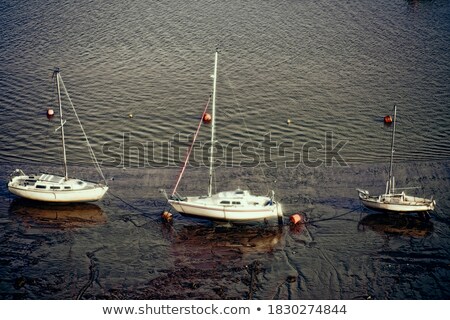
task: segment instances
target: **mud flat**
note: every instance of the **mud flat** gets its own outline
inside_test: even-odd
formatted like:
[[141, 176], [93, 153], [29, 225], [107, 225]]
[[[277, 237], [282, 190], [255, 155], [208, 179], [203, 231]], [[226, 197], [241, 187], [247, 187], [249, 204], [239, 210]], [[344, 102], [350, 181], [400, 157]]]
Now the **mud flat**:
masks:
[[[47, 206], [20, 201], [10, 196], [4, 183], [0, 189], [0, 298], [6, 299], [324, 299], [450, 299], [450, 220], [449, 215], [450, 161], [407, 162], [395, 165], [397, 185], [408, 187], [421, 186], [415, 192], [437, 199], [437, 208], [429, 221], [423, 221], [413, 215], [403, 216], [378, 214], [360, 206], [355, 188], [362, 187], [374, 192], [383, 192], [387, 173], [385, 164], [359, 164], [346, 167], [290, 168], [218, 168], [216, 175], [217, 190], [248, 188], [253, 192], [265, 194], [273, 189], [278, 200], [282, 202], [286, 215], [302, 211], [308, 223], [295, 226], [277, 224], [227, 227], [175, 214], [171, 225], [162, 221], [159, 214], [167, 207], [160, 189], [170, 191], [178, 173], [178, 168], [105, 168], [111, 192], [102, 201], [92, 205], [67, 208]], [[207, 193], [207, 179], [204, 168], [188, 169], [179, 190], [184, 195]], [[1, 179], [6, 182], [8, 173], [15, 168], [10, 165], [3, 165]], [[95, 174], [89, 169], [77, 168], [82, 178], [89, 178]], [[27, 171], [47, 168], [29, 167]]]

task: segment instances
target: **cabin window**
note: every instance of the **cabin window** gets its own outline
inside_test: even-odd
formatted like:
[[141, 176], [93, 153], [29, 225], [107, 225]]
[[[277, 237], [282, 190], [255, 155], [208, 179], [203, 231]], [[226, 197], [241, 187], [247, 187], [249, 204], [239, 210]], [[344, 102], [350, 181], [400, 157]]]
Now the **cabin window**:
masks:
[[46, 189], [46, 186], [44, 185], [36, 185], [36, 188], [39, 189]]
[[242, 203], [238, 201], [233, 201], [232, 204], [236, 205], [240, 205]]
[[69, 186], [65, 186], [64, 189], [67, 189], [65, 190], [70, 189], [72, 188]]
[[236, 191], [235, 195], [236, 194], [243, 195], [244, 193], [244, 191]]
[[220, 204], [230, 204], [230, 201], [229, 201], [223, 200], [225, 201], [221, 201]]
[[50, 186], [50, 189], [55, 190], [60, 190], [60, 187], [58, 186]]

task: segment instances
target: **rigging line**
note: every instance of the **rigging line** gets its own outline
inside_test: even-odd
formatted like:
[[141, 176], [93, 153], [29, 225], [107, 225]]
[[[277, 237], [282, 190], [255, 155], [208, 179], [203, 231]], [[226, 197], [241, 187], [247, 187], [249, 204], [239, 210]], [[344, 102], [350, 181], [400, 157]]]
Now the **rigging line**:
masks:
[[213, 172], [214, 186], [214, 193], [217, 193], [217, 177], [215, 171]]
[[186, 154], [184, 163], [180, 172], [175, 186], [173, 190], [172, 195], [173, 197], [176, 193], [176, 191], [186, 168], [189, 158], [196, 140], [201, 126], [205, 115], [209, 105], [209, 103], [211, 99], [211, 95], [210, 95], [203, 112], [201, 117], [196, 131], [194, 135], [193, 140]]
[[105, 176], [104, 176], [90, 143], [85, 131], [79, 118], [75, 108], [72, 102], [64, 83], [62, 79], [62, 77], [60, 77], [61, 82], [62, 86], [71, 106], [78, 122], [85, 138], [91, 158], [93, 161], [95, 167], [102, 178], [105, 184], [106, 186], [107, 182]]
[[[231, 82], [230, 78], [229, 78], [227, 73], [225, 71], [225, 75], [233, 94], [233, 97], [238, 108], [247, 134], [249, 139], [252, 143], [253, 147], [255, 144], [251, 136], [247, 124], [244, 117], [242, 115], [242, 110], [241, 106], [238, 101], [237, 98], [234, 87]], [[258, 166], [261, 170], [262, 175], [263, 175], [267, 190], [270, 192], [270, 189], [268, 185], [267, 178], [263, 169], [261, 165], [259, 163]], [[255, 152], [257, 151], [254, 146], [254, 150]]]

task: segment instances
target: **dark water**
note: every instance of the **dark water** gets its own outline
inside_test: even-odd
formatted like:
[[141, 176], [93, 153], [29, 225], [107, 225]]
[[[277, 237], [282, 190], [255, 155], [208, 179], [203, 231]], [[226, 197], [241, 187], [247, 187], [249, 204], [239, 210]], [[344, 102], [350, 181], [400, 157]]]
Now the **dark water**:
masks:
[[[9, 195], [4, 182], [0, 188], [0, 298], [9, 299], [171, 298], [176, 299], [214, 298], [225, 299], [450, 299], [450, 232], [449, 227], [450, 139], [450, 1], [250, 1], [130, 1], [1, 1], [0, 40], [0, 177], [3, 182], [16, 166], [32, 171], [59, 171], [60, 149], [56, 122], [45, 119], [46, 108], [56, 104], [50, 76], [54, 65], [62, 68], [62, 76], [109, 181], [111, 192], [103, 201], [90, 205], [51, 207], [21, 202]], [[217, 190], [246, 186], [258, 194], [274, 189], [288, 214], [302, 209], [310, 222], [296, 227], [254, 226], [225, 228], [197, 220], [176, 216], [172, 225], [163, 224], [159, 216], [165, 205], [159, 189], [171, 190], [180, 160], [158, 146], [193, 132], [210, 91], [214, 49], [220, 47], [217, 101], [217, 136], [222, 145], [261, 141], [269, 134], [275, 150], [269, 160], [260, 147], [255, 158], [267, 162], [258, 166], [238, 167], [243, 155], [220, 159], [222, 166], [217, 169]], [[354, 188], [364, 187], [377, 192], [383, 191], [392, 127], [383, 126], [382, 118], [391, 112], [394, 104], [398, 106], [398, 131], [395, 156], [397, 184], [421, 189], [410, 191], [437, 198], [437, 208], [429, 222], [411, 216], [401, 217], [374, 214], [360, 207]], [[90, 179], [94, 173], [71, 111], [67, 111], [67, 138], [71, 174]], [[333, 144], [347, 142], [338, 152], [347, 167], [338, 161], [315, 168], [296, 162], [288, 168], [294, 154], [301, 154], [305, 145], [317, 147], [312, 160], [326, 161], [322, 148], [327, 132], [333, 132]], [[179, 191], [191, 195], [206, 192], [205, 167], [189, 169]], [[124, 136], [129, 138], [130, 154], [121, 154]], [[209, 127], [198, 138], [205, 143], [209, 138]], [[289, 146], [279, 153], [281, 143]]]

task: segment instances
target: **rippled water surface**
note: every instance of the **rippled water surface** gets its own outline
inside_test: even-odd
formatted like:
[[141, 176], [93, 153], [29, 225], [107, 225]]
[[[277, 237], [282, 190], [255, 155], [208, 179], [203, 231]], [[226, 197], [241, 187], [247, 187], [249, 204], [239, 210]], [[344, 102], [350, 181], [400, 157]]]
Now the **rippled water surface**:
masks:
[[[154, 1], [13, 1], [0, 2], [0, 171], [0, 298], [4, 299], [51, 299], [138, 298], [187, 299], [206, 298], [229, 299], [450, 299], [450, 221], [448, 217], [450, 202], [450, 0], [346, 1], [228, 1], [204, 0], [187, 2], [174, 0]], [[227, 228], [176, 215], [173, 224], [164, 224], [159, 217], [166, 204], [158, 189], [173, 187], [188, 137], [193, 132], [209, 95], [216, 47], [220, 47], [217, 98], [217, 138], [222, 146], [262, 143], [253, 153], [219, 154], [216, 182], [218, 190], [247, 187], [255, 193], [266, 193], [273, 188], [287, 215], [302, 210], [310, 222], [297, 226], [244, 226]], [[57, 108], [51, 74], [55, 65], [61, 67], [61, 75], [108, 180], [111, 192], [99, 203], [73, 206], [47, 206], [22, 201], [11, 196], [5, 186], [9, 173], [18, 166], [28, 171], [60, 171], [61, 151], [57, 119], [47, 120], [45, 113], [48, 107]], [[379, 215], [362, 208], [357, 200], [356, 186], [383, 192], [392, 126], [384, 126], [383, 117], [391, 113], [394, 105], [399, 106], [395, 154], [397, 184], [416, 188], [410, 192], [435, 197], [438, 207], [428, 222], [412, 216]], [[72, 111], [65, 109], [70, 174], [91, 180], [95, 174]], [[206, 192], [206, 167], [191, 165], [179, 189], [186, 196]], [[181, 156], [163, 147], [181, 136]], [[199, 145], [208, 141], [211, 128], [204, 126], [199, 135]], [[323, 150], [328, 146], [339, 146], [331, 163]], [[242, 160], [259, 162], [240, 167]]]

